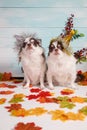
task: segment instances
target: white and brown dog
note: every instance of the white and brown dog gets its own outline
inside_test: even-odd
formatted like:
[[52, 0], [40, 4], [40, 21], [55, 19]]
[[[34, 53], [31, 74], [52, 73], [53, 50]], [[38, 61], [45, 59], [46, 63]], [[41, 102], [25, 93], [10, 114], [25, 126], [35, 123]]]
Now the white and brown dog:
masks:
[[53, 81], [54, 83], [55, 81], [60, 85], [67, 87], [68, 86], [74, 88], [75, 88], [74, 81], [75, 83], [76, 75], [76, 60], [72, 54], [69, 54], [68, 49], [66, 49], [64, 48], [64, 44], [65, 44], [62, 38], [58, 37], [57, 39], [52, 40], [49, 46], [49, 51], [47, 59], [47, 64], [48, 68], [47, 73], [47, 78], [48, 84], [50, 89], [54, 89]]
[[15, 35], [16, 41], [16, 45], [15, 43], [16, 48], [18, 51], [19, 58], [21, 62], [23, 68], [24, 74], [24, 81], [27, 83], [23, 86], [26, 88], [29, 87], [30, 84], [37, 85], [39, 83], [40, 83], [40, 87], [43, 88], [44, 88], [44, 79], [46, 68], [46, 64], [45, 60], [46, 62], [45, 58], [44, 49], [41, 44], [41, 39], [38, 39], [35, 34], [31, 34], [29, 35], [23, 34], [25, 35]]

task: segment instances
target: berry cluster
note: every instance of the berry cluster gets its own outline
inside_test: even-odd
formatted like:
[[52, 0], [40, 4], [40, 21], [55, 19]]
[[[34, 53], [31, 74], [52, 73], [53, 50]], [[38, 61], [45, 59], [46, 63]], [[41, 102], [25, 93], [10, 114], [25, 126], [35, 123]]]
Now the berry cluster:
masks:
[[83, 62], [87, 61], [87, 48], [82, 48], [84, 49], [79, 50], [76, 52], [74, 52], [74, 55], [77, 60], [77, 62]]
[[62, 37], [66, 37], [64, 36], [69, 35], [73, 27], [73, 19], [74, 15], [72, 13], [71, 15], [67, 20], [66, 24], [65, 25], [65, 29], [64, 29], [62, 34], [61, 35]]

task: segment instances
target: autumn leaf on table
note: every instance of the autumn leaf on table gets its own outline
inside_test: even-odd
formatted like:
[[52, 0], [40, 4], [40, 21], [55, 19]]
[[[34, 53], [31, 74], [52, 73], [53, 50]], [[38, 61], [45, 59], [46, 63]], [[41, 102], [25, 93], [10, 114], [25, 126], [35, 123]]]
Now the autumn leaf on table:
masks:
[[70, 89], [63, 89], [60, 93], [63, 95], [69, 95], [74, 93], [74, 90]]
[[17, 110], [11, 110], [11, 116], [22, 117], [28, 116], [29, 115], [29, 111], [23, 108], [21, 108]]
[[78, 111], [81, 113], [82, 113], [87, 116], [87, 106], [85, 106]]
[[70, 112], [66, 113], [66, 114], [68, 118], [68, 120], [84, 120], [85, 118], [85, 116], [81, 113], [77, 112], [79, 113]]
[[[47, 91], [41, 91], [37, 94], [30, 94], [29, 96], [25, 96], [29, 99], [27, 100], [36, 99], [37, 99], [41, 97], [45, 97], [52, 96], [54, 94]], [[34, 88], [33, 91], [35, 91]], [[37, 89], [36, 91], [38, 91]]]
[[13, 91], [8, 90], [6, 91], [0, 91], [0, 94], [5, 94], [6, 95], [13, 94], [15, 92]]
[[42, 130], [42, 128], [38, 126], [36, 126], [34, 122], [23, 124], [25, 123], [19, 122], [15, 127], [13, 130]]
[[34, 108], [27, 110], [23, 108], [17, 110], [13, 110], [11, 111], [11, 115], [14, 116], [20, 117], [21, 115], [21, 117], [30, 116], [36, 116], [34, 115], [39, 116], [47, 112], [48, 111], [43, 108], [37, 107], [38, 108]]
[[82, 103], [86, 102], [86, 98], [75, 96], [71, 98], [72, 103], [73, 102]]
[[29, 99], [27, 100], [36, 99], [40, 96], [33, 94], [31, 94], [28, 96], [25, 97]]
[[26, 96], [23, 94], [15, 94], [11, 100], [10, 99], [9, 103], [14, 103], [23, 102], [24, 100], [22, 99]]
[[13, 83], [18, 84], [24, 81], [20, 79], [13, 79]]
[[64, 101], [70, 101], [70, 98], [67, 96], [59, 96], [56, 98], [59, 102]]
[[74, 121], [79, 120], [83, 121], [85, 119], [85, 115], [81, 113], [77, 112], [78, 113], [70, 112], [65, 113], [65, 111], [61, 110], [53, 110], [55, 111], [51, 111], [48, 113], [52, 115], [52, 120], [59, 120], [63, 121], [74, 120]]
[[37, 99], [38, 102], [43, 103], [55, 103], [55, 99], [53, 98], [43, 97], [41, 97]]
[[17, 86], [13, 85], [9, 85], [5, 83], [1, 83], [0, 86], [0, 88], [15, 88]]
[[75, 104], [72, 103], [67, 101], [61, 101], [60, 104], [60, 108], [66, 108], [71, 109], [75, 107]]
[[16, 88], [18, 86], [14, 85], [7, 85], [7, 88]]
[[41, 89], [39, 88], [34, 88], [30, 89], [30, 92], [35, 93], [37, 93], [41, 91]]
[[8, 86], [6, 83], [0, 83], [0, 88], [4, 88]]
[[9, 113], [10, 112], [13, 110], [17, 110], [21, 109], [22, 105], [20, 104], [12, 104], [9, 106], [5, 106], [6, 110], [7, 108]]
[[48, 111], [41, 107], [35, 107], [37, 108], [33, 108], [29, 109], [29, 115], [34, 115], [39, 116], [47, 112]]
[[6, 102], [6, 98], [0, 98], [0, 105], [5, 103]]
[[52, 115], [52, 120], [59, 120], [64, 121], [68, 120], [68, 118], [64, 111], [62, 110], [53, 110], [55, 111], [51, 111], [48, 113]]

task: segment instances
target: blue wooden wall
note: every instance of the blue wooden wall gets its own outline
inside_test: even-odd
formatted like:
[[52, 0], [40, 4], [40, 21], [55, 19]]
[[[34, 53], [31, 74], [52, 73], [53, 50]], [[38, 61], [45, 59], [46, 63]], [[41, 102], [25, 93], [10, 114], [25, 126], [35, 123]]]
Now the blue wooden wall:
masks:
[[[63, 29], [64, 29], [65, 23], [70, 15], [70, 14], [74, 14], [74, 28], [80, 30], [78, 31], [85, 34], [85, 37], [72, 41], [71, 44], [73, 48], [74, 51], [78, 50], [84, 47], [87, 47], [87, 0], [41, 0], [0, 0], [0, 72], [12, 72], [13, 76], [22, 76], [21, 70], [20, 67], [22, 65], [18, 65], [17, 53], [13, 50], [14, 46], [15, 39], [12, 37], [16, 34], [20, 34], [24, 32], [27, 33], [37, 33], [38, 37], [41, 37], [43, 46], [45, 49], [47, 55], [48, 50], [48, 46], [51, 39], [54, 37], [59, 36]], [[87, 65], [85, 65], [85, 69], [87, 70], [86, 67]]]

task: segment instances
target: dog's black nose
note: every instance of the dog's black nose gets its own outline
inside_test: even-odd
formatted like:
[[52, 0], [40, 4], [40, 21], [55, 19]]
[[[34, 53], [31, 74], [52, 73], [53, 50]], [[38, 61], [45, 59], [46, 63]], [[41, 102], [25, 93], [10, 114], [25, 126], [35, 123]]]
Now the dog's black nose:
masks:
[[58, 50], [59, 49], [55, 49], [56, 53]]
[[30, 46], [31, 48], [31, 44], [27, 44], [29, 48]]

